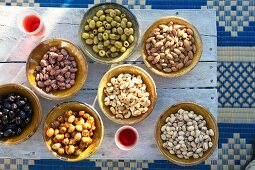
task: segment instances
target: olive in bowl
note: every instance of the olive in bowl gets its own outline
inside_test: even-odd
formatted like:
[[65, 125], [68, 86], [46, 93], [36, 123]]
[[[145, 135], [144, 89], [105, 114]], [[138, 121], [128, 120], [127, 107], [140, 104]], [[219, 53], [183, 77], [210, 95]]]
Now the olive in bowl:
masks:
[[26, 140], [34, 134], [38, 127], [41, 121], [42, 115], [42, 110], [40, 102], [38, 98], [33, 91], [26, 87], [22, 85], [16, 84], [6, 84], [0, 86], [0, 144], [16, 144]]
[[52, 100], [63, 100], [73, 96], [82, 88], [87, 78], [88, 71], [88, 67], [86, 59], [82, 51], [75, 45], [71, 42], [67, 40], [63, 39], [50, 39], [42, 42], [36, 47], [33, 49], [28, 58], [26, 66], [26, 72], [28, 81], [31, 86], [36, 93], [41, 96], [47, 99]]

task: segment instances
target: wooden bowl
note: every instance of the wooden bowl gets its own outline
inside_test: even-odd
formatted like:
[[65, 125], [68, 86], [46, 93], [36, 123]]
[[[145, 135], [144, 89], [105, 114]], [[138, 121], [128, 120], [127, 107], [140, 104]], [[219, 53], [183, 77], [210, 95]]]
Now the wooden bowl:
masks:
[[25, 141], [29, 138], [35, 133], [39, 126], [41, 122], [42, 116], [42, 108], [39, 99], [33, 91], [26, 87], [22, 85], [18, 84], [2, 84], [4, 85], [0, 85], [0, 96], [2, 96], [6, 95], [10, 93], [16, 93], [21, 95], [22, 96], [27, 98], [31, 105], [33, 109], [33, 116], [31, 121], [29, 125], [22, 131], [21, 135], [8, 138], [0, 140], [0, 144], [4, 144], [8, 145], [13, 144], [17, 144], [21, 142]]
[[[143, 42], [142, 52], [142, 56], [144, 61], [146, 65], [151, 71], [160, 76], [166, 77], [170, 78], [177, 77], [181, 76], [187, 73], [193, 69], [199, 61], [202, 54], [203, 48], [201, 37], [198, 31], [194, 25], [188, 21], [182, 18], [173, 16], [168, 16], [170, 17], [164, 17], [158, 20], [151, 25], [146, 31], [143, 37], [142, 43]], [[194, 34], [195, 44], [196, 48], [196, 52], [194, 55], [194, 57], [190, 65], [181, 69], [177, 71], [168, 73], [158, 69], [158, 68], [149, 61], [147, 59], [148, 55], [146, 50], [145, 47], [146, 41], [148, 38], [153, 29], [157, 28], [160, 24], [167, 24], [171, 21], [178, 24], [184, 25], [188, 28], [192, 29]]]
[[[98, 102], [100, 107], [102, 111], [109, 119], [118, 124], [127, 125], [129, 125], [137, 123], [143, 120], [147, 117], [148, 117], [154, 108], [157, 99], [156, 86], [153, 79], [152, 78], [146, 71], [141, 68], [127, 64], [123, 64], [125, 65], [120, 65], [111, 69], [107, 72], [105, 74], [102, 78], [99, 84], [97, 98], [98, 96]], [[124, 119], [118, 119], [114, 117], [116, 116], [112, 114], [109, 108], [111, 107], [109, 107], [104, 104], [104, 99], [106, 96], [103, 90], [112, 77], [117, 77], [117, 76], [122, 73], [127, 73], [135, 75], [141, 75], [144, 84], [145, 83], [147, 87], [146, 91], [147, 90], [150, 94], [149, 98], [151, 102], [151, 104], [148, 109], [148, 111], [144, 113], [139, 116], [131, 117], [127, 119], [123, 118]]]
[[[75, 95], [83, 86], [87, 78], [88, 70], [88, 65], [85, 57], [82, 51], [75, 45], [71, 42], [67, 40], [58, 38], [59, 39], [52, 39], [46, 40], [42, 42], [32, 50], [27, 60], [26, 69], [26, 73], [28, 81], [34, 91], [39, 95], [47, 99], [52, 100], [63, 100], [71, 97]], [[76, 74], [75, 84], [70, 89], [48, 92], [38, 87], [37, 88], [34, 72], [36, 66], [38, 66], [43, 56], [49, 49], [49, 48], [53, 46], [55, 46], [58, 48], [63, 48], [68, 51], [69, 54], [74, 57], [77, 63], [78, 72]]]
[[[179, 103], [171, 106], [164, 111], [160, 116], [156, 123], [155, 130], [155, 138], [157, 146], [162, 155], [163, 155], [170, 161], [176, 164], [183, 166], [187, 166], [196, 165], [201, 163], [208, 159], [210, 155], [212, 155], [218, 144], [218, 140], [219, 136], [218, 130], [217, 123], [213, 115], [207, 109], [202, 106], [198, 104], [189, 102], [184, 102], [186, 103]], [[198, 115], [202, 115], [205, 120], [206, 120], [208, 128], [213, 130], [215, 135], [211, 137], [213, 145], [211, 148], [209, 148], [205, 153], [204, 151], [203, 157], [200, 157], [196, 159], [192, 157], [193, 158], [187, 159], [181, 159], [176, 156], [169, 153], [168, 149], [164, 148], [163, 147], [163, 141], [161, 138], [161, 128], [165, 123], [166, 118], [170, 115], [173, 114], [177, 113], [179, 109], [183, 109], [189, 111], [193, 111]]]
[[[124, 60], [130, 56], [134, 51], [135, 47], [137, 47], [139, 42], [140, 34], [139, 24], [137, 19], [135, 15], [127, 8], [126, 7], [116, 3], [101, 3], [96, 5], [89, 9], [88, 10], [84, 15], [81, 21], [80, 26], [78, 33], [78, 37], [79, 36], [83, 46], [82, 48], [87, 56], [88, 56], [93, 60], [100, 63], [105, 64], [109, 64], [118, 63]], [[91, 45], [87, 45], [84, 40], [81, 36], [84, 31], [84, 27], [88, 18], [92, 18], [96, 13], [99, 10], [104, 9], [102, 10], [109, 9], [111, 8], [118, 9], [123, 13], [126, 14], [127, 19], [132, 22], [132, 26], [134, 30], [134, 35], [135, 41], [127, 48], [126, 52], [122, 53], [118, 57], [114, 58], [101, 57], [96, 53], [92, 50], [92, 46]]]
[[[91, 106], [85, 103], [77, 102], [66, 102], [56, 106], [50, 111], [46, 117], [44, 124], [43, 136], [44, 140], [45, 143], [48, 149], [53, 155], [62, 160], [70, 162], [74, 162], [82, 160], [94, 154], [99, 148], [102, 142], [104, 134], [104, 126], [101, 118], [97, 111]], [[52, 139], [47, 137], [46, 134], [48, 127], [50, 127], [51, 123], [56, 120], [58, 116], [63, 115], [67, 110], [77, 111], [75, 112], [82, 111], [82, 110], [88, 113], [93, 117], [94, 117], [95, 121], [96, 128], [92, 137], [93, 141], [91, 145], [82, 152], [79, 156], [66, 154], [60, 155], [58, 153], [51, 149], [51, 146], [53, 143]]]

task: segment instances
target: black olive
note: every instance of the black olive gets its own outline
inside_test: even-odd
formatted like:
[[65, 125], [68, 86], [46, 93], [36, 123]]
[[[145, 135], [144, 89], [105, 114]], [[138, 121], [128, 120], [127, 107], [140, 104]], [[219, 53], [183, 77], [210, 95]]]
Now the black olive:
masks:
[[16, 128], [14, 124], [10, 124], [5, 128], [15, 130], [15, 128]]
[[14, 134], [19, 135], [22, 133], [22, 129], [21, 128], [17, 128], [16, 133]]
[[20, 117], [16, 117], [15, 119], [15, 123], [18, 125], [21, 125], [22, 123], [22, 121]]
[[4, 134], [1, 130], [0, 132], [0, 138], [3, 138], [4, 136]]
[[31, 118], [29, 117], [27, 117], [24, 122], [26, 125], [31, 121]]
[[10, 129], [8, 129], [4, 131], [4, 136], [6, 137], [10, 137], [13, 133], [14, 132]]
[[28, 100], [25, 96], [23, 99], [24, 102], [27, 102]]
[[31, 110], [30, 110], [26, 112], [28, 116], [32, 115], [33, 111]]
[[18, 102], [16, 103], [18, 107], [21, 107], [25, 105], [26, 104], [25, 101], [21, 100], [18, 100], [20, 101], [16, 101]]
[[3, 112], [0, 112], [0, 118], [2, 118], [4, 116]]
[[9, 119], [7, 115], [5, 115], [2, 119], [3, 124], [5, 125], [9, 123]]
[[20, 95], [16, 95], [16, 100], [20, 100], [21, 98], [21, 96]]
[[15, 94], [10, 94], [7, 96], [7, 100], [10, 102], [14, 102], [15, 100]]
[[4, 104], [4, 108], [8, 109], [9, 111], [11, 108], [11, 104], [9, 102], [5, 102]]
[[10, 112], [8, 114], [10, 119], [14, 119], [16, 117], [16, 113], [12, 111], [8, 111]]
[[25, 119], [27, 116], [25, 112], [21, 110], [19, 113], [19, 115], [21, 119]]
[[26, 111], [26, 112], [31, 110], [31, 107], [29, 105], [25, 105], [27, 106], [24, 106], [24, 111]]
[[14, 104], [11, 104], [11, 108], [10, 109], [14, 111], [18, 108], [17, 104], [16, 103], [12, 103]]
[[9, 111], [8, 109], [3, 109], [3, 111], [2, 111], [4, 115], [6, 115], [10, 112]]

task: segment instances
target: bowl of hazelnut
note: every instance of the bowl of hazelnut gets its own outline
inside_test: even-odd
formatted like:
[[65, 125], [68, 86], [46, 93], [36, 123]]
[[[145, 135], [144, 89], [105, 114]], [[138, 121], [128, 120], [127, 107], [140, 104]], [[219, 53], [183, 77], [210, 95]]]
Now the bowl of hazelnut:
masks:
[[146, 31], [143, 37], [142, 56], [146, 66], [153, 72], [157, 75], [170, 78], [177, 77], [181, 76], [191, 71], [196, 65], [199, 61], [202, 54], [203, 48], [201, 37], [197, 29], [192, 23], [188, 21], [183, 18], [171, 16], [161, 18], [153, 23]]
[[32, 50], [27, 60], [26, 69], [26, 73], [28, 81], [34, 91], [39, 95], [47, 99], [52, 100], [63, 100], [71, 97], [75, 95], [83, 86], [87, 78], [88, 71], [88, 67], [86, 59], [82, 51], [75, 45], [71, 42], [67, 40], [63, 39], [50, 39], [42, 42]]
[[127, 64], [114, 67], [104, 74], [99, 84], [97, 97], [99, 105], [102, 111], [109, 119], [118, 124], [128, 125], [137, 123], [143, 120], [150, 115], [153, 110], [157, 100], [156, 86], [152, 78], [146, 71], [139, 67]]
[[43, 137], [47, 147], [52, 154], [62, 160], [72, 162], [79, 161], [85, 159], [93, 154], [97, 151], [100, 146], [103, 139], [104, 133], [104, 128], [102, 120], [100, 116], [95, 109], [91, 106], [87, 104], [78, 102], [67, 102], [56, 106], [50, 111], [46, 117], [44, 125]]
[[41, 122], [42, 116], [42, 108], [39, 99], [34, 92], [30, 89], [22, 85], [18, 84], [4, 84], [0, 86], [0, 144], [4, 144], [8, 145], [13, 144], [17, 144], [26, 140], [30, 138], [37, 130]]

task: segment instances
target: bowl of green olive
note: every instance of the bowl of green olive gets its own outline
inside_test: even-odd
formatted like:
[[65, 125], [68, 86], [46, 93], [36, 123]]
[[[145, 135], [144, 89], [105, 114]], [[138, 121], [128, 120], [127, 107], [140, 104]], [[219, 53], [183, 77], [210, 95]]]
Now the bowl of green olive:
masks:
[[131, 55], [138, 43], [140, 36], [139, 24], [136, 17], [130, 10], [123, 6], [116, 3], [102, 3], [92, 7], [85, 13], [80, 25], [79, 31], [79, 35], [83, 45], [82, 50], [93, 60], [100, 63], [107, 64], [119, 63], [127, 58]]

